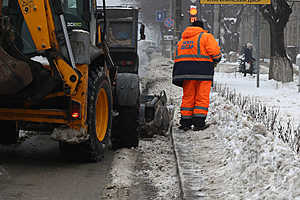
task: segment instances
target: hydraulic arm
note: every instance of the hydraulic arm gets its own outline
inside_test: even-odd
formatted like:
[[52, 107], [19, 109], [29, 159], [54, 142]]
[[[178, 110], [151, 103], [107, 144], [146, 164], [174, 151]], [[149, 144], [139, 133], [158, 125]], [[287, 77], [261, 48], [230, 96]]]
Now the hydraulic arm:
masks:
[[[60, 0], [51, 1], [52, 8], [49, 0], [40, 1], [18, 0], [19, 4], [21, 10], [37, 50], [38, 51], [44, 51], [51, 50], [53, 62], [64, 82], [69, 89], [65, 91], [69, 91], [72, 95], [73, 94], [78, 83], [79, 79], [79, 73], [76, 69], [73, 55], [69, 37], [68, 36], [65, 20], [63, 14], [63, 10], [62, 5]], [[68, 63], [56, 52], [59, 52], [59, 46], [55, 32], [57, 31], [55, 25], [53, 13], [60, 19], [60, 24], [63, 30], [63, 34], [69, 58]]]

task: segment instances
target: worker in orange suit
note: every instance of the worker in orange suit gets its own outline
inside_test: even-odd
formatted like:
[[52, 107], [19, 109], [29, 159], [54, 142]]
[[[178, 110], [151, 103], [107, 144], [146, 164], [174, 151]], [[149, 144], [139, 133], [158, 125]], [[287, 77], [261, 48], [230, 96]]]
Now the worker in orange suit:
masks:
[[181, 116], [179, 129], [186, 131], [192, 128], [192, 124], [194, 132], [195, 131], [203, 130], [209, 126], [205, 122], [208, 113], [210, 92], [212, 84], [214, 72], [214, 68], [221, 59], [221, 52], [218, 44], [213, 35], [204, 30], [204, 25], [202, 21], [196, 21], [192, 23], [192, 25], [187, 27], [182, 34], [180, 42], [178, 41], [175, 53], [175, 60], [172, 77], [172, 83], [183, 88], [183, 92], [181, 108], [180, 107]]

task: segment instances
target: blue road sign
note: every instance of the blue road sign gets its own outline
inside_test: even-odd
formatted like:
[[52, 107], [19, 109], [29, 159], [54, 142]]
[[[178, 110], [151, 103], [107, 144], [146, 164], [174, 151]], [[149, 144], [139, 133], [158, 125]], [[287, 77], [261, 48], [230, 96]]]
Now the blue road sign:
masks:
[[165, 13], [161, 11], [157, 11], [156, 14], [156, 21], [159, 22], [163, 22], [163, 21], [165, 17], [164, 13], [165, 15]]
[[168, 28], [172, 28], [173, 27], [175, 22], [174, 23], [174, 19], [173, 19], [169, 17], [170, 18], [166, 18], [164, 22], [164, 25]]

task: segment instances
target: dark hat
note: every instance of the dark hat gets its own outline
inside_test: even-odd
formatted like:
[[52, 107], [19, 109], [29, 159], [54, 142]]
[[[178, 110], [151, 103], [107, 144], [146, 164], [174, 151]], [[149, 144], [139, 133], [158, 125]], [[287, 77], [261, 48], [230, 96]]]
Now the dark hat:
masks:
[[194, 26], [204, 28], [204, 23], [202, 21], [198, 20], [196, 22], [195, 20], [192, 24], [192, 26]]

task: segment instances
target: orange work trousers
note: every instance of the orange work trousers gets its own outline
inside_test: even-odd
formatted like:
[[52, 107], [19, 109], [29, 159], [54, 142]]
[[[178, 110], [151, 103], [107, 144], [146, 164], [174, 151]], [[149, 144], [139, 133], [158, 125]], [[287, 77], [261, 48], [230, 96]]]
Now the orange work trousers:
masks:
[[183, 92], [181, 108], [181, 115], [182, 119], [190, 119], [193, 117], [206, 117], [208, 112], [209, 103], [210, 97], [210, 92], [212, 84], [212, 81], [187, 80], [184, 80], [183, 85]]

